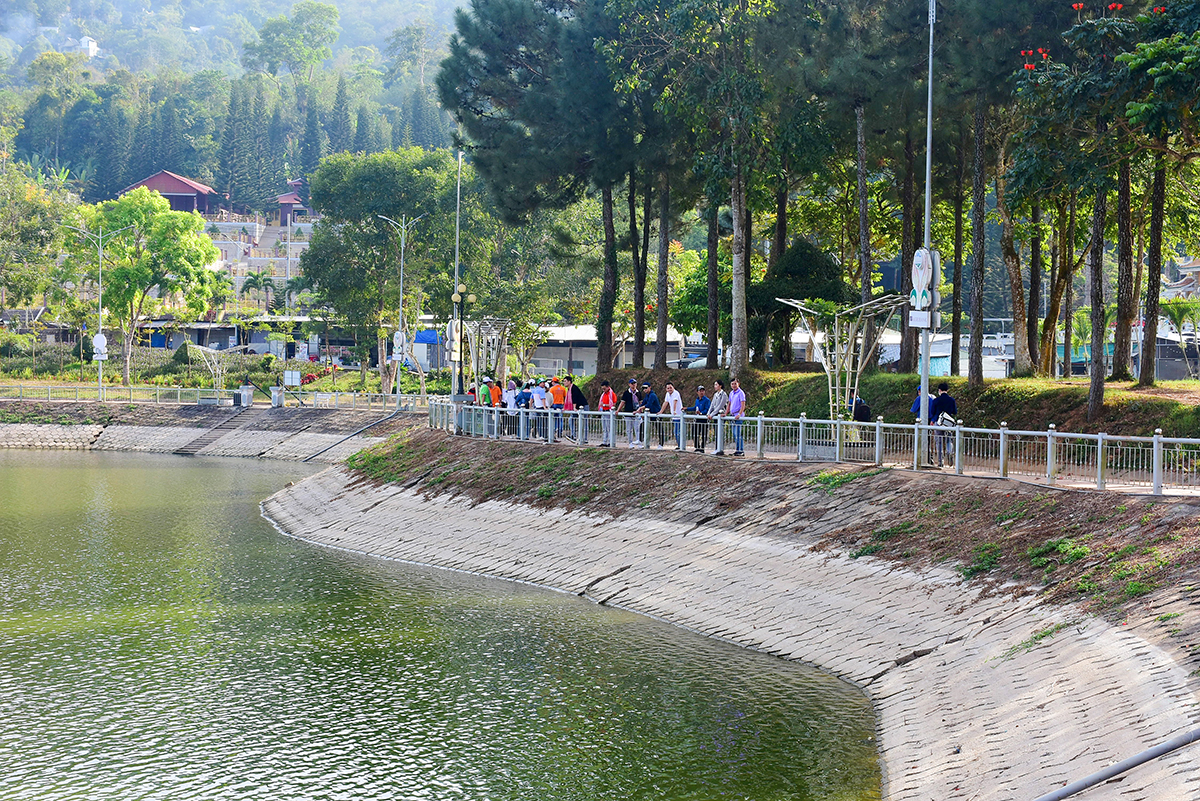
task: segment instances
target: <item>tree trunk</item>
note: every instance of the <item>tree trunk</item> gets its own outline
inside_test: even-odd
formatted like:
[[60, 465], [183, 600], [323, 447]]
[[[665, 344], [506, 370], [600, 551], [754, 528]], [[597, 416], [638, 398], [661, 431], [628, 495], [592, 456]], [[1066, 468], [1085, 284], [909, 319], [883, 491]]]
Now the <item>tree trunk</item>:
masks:
[[630, 167], [628, 201], [630, 221], [630, 235], [632, 262], [634, 281], [633, 291], [634, 337], [633, 364], [640, 369], [644, 363], [645, 319], [645, 290], [646, 266], [642, 256], [637, 227], [637, 216], [636, 167]]
[[1155, 383], [1158, 321], [1162, 266], [1162, 249], [1165, 197], [1165, 167], [1161, 161], [1156, 166], [1152, 181], [1149, 236], [1146, 274], [1146, 292], [1141, 363], [1139, 373], [1139, 386], [1151, 386]]
[[1136, 307], [1134, 287], [1130, 161], [1127, 157], [1120, 162], [1118, 178], [1117, 219], [1117, 308], [1111, 376], [1112, 380], [1129, 381], [1133, 379], [1131, 371], [1132, 329]]
[[729, 369], [731, 378], [736, 378], [745, 371], [748, 361], [748, 336], [746, 294], [747, 285], [745, 264], [748, 259], [744, 234], [743, 218], [746, 214], [746, 193], [741, 165], [734, 163], [731, 179], [731, 208], [733, 228], [732, 255], [732, 332], [730, 347]]
[[644, 367], [646, 334], [645, 327], [645, 315], [646, 311], [645, 290], [648, 268], [648, 249], [652, 203], [652, 186], [648, 181], [643, 192], [643, 225], [640, 257], [635, 264], [634, 309], [634, 338], [632, 359], [634, 367], [640, 369]]
[[[901, 186], [901, 228], [900, 272], [902, 279], [901, 295], [907, 298], [912, 288], [911, 267], [916, 247], [913, 229], [916, 216], [915, 203], [915, 178], [914, 174], [915, 152], [911, 132], [905, 132], [903, 176]], [[903, 373], [911, 373], [916, 369], [917, 329], [909, 327], [909, 307], [906, 303], [900, 310], [901, 336], [901, 345], [897, 370]]]
[[974, 117], [973, 195], [972, 224], [973, 263], [970, 305], [970, 339], [968, 359], [968, 383], [973, 386], [981, 386], [983, 381], [982, 356], [983, 316], [983, 301], [986, 237], [985, 233], [986, 195], [985, 150], [986, 108], [982, 92], [977, 96]]
[[1041, 300], [1042, 264], [1041, 208], [1039, 202], [1034, 202], [1031, 214], [1031, 241], [1029, 295], [1026, 323], [1027, 345], [1033, 370], [1037, 370], [1039, 363], [1039, 342], [1037, 322], [1040, 318], [1039, 307]]
[[602, 190], [602, 213], [604, 232], [604, 267], [602, 291], [598, 306], [597, 335], [597, 371], [612, 369], [613, 361], [613, 320], [618, 288], [618, 276], [612, 188], [606, 185]]
[[668, 285], [670, 213], [669, 176], [665, 168], [660, 174], [658, 252], [656, 306], [656, 332], [654, 366], [655, 370], [665, 369], [667, 357], [668, 295]]
[[1032, 363], [1026, 330], [1027, 326], [1024, 288], [1020, 257], [1014, 242], [1015, 223], [1007, 203], [1005, 172], [1007, 168], [1007, 150], [1003, 140], [997, 153], [996, 204], [1001, 223], [1000, 246], [1009, 280], [1011, 297], [1011, 311], [1013, 318], [1014, 362], [1014, 376], [1028, 376], [1032, 371]]
[[787, 220], [789, 196], [788, 187], [785, 180], [776, 190], [775, 198], [776, 214], [772, 241], [768, 261], [768, 271], [772, 271], [787, 248], [788, 224]]
[[718, 364], [719, 315], [720, 311], [719, 298], [719, 272], [718, 255], [719, 239], [718, 216], [719, 211], [718, 204], [710, 199], [708, 214], [707, 257], [707, 298], [708, 302], [707, 317], [707, 352], [706, 369], [717, 369]]
[[872, 297], [872, 258], [868, 210], [866, 150], [864, 108], [860, 101], [854, 107], [856, 123], [856, 154], [859, 246], [860, 298], [861, 303], [869, 302]]
[[[1105, 191], [1100, 191], [1094, 201], [1089, 254], [1091, 345], [1088, 408], [1087, 418], [1089, 422], [1097, 422], [1103, 410], [1105, 370], [1104, 365], [1105, 323], [1103, 265], [1104, 243], [1104, 231], [1107, 197]], [[1097, 127], [1097, 133], [1102, 137], [1107, 127], [1102, 121]]]
[[1063, 312], [1064, 345], [1063, 366], [1063, 376], [1068, 379], [1073, 378], [1073, 323], [1074, 301], [1074, 285], [1073, 276], [1069, 280], [1066, 288]]
[[955, 213], [954, 252], [952, 314], [951, 374], [958, 377], [961, 373], [960, 364], [960, 347], [962, 328], [962, 281], [964, 246], [964, 213], [965, 199], [964, 192], [966, 161], [966, 128], [960, 130], [955, 177], [954, 209]]

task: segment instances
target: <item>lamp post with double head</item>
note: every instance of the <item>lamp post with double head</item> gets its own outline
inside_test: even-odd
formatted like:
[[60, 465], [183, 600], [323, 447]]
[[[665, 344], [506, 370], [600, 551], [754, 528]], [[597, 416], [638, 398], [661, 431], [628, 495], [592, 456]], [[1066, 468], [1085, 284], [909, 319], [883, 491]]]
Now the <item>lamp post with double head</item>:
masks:
[[75, 231], [87, 239], [96, 243], [98, 258], [98, 307], [97, 311], [98, 319], [97, 334], [92, 338], [98, 366], [98, 400], [103, 401], [103, 363], [107, 358], [107, 340], [103, 333], [103, 308], [102, 304], [103, 292], [103, 245], [106, 234], [109, 238], [117, 234], [135, 227], [135, 225], [129, 225], [106, 233], [101, 226], [98, 234], [75, 226], [64, 225], [65, 228]]
[[[403, 214], [400, 222], [381, 214], [375, 215], [400, 233], [399, 286], [398, 319], [396, 346], [398, 352], [404, 339], [403, 295], [404, 285], [404, 262], [406, 247], [406, 233], [425, 215], [423, 214], [411, 219]], [[397, 409], [400, 403], [399, 365], [403, 358], [401, 353], [397, 352], [393, 354], [397, 364], [396, 370], [397, 384]]]

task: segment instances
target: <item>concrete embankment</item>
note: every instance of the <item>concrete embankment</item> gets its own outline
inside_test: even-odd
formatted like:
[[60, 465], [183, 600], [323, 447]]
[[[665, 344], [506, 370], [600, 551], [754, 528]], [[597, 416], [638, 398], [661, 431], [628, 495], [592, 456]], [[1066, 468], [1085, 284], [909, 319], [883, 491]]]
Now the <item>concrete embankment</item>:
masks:
[[[438, 494], [442, 489], [417, 484], [431, 473], [428, 465], [420, 479], [380, 485], [345, 467], [330, 468], [276, 494], [262, 505], [266, 515], [288, 534], [313, 542], [378, 556], [539, 584], [653, 616], [716, 637], [824, 668], [864, 688], [876, 706], [886, 799], [1030, 799], [1200, 725], [1194, 679], [1173, 653], [1124, 628], [1016, 588], [964, 582], [960, 573], [936, 566], [912, 567], [869, 557], [855, 559], [829, 544], [828, 535], [856, 525], [866, 531], [887, 522], [890, 505], [924, 477], [890, 475], [877, 492], [841, 488], [836, 496], [793, 489], [722, 517], [688, 515], [669, 505], [600, 514]], [[1135, 770], [1119, 782], [1091, 789], [1083, 799], [1200, 799], [1200, 754], [1194, 746]], [[647, 482], [665, 462], [656, 462], [642, 474]], [[1007, 486], [993, 483], [983, 492], [1003, 491]]]
[[[371, 430], [346, 440], [346, 436], [382, 418], [383, 413], [285, 408], [278, 409], [252, 408], [244, 411], [229, 409], [198, 409], [194, 407], [140, 407], [111, 404], [29, 404], [7, 403], [3, 406], [7, 419], [65, 419], [71, 423], [23, 422], [0, 423], [0, 448], [64, 449], [172, 453], [184, 451], [198, 456], [239, 456], [298, 461], [313, 456], [313, 461], [336, 463], [364, 448], [382, 441], [386, 431]], [[409, 426], [423, 419], [421, 415], [404, 415]]]

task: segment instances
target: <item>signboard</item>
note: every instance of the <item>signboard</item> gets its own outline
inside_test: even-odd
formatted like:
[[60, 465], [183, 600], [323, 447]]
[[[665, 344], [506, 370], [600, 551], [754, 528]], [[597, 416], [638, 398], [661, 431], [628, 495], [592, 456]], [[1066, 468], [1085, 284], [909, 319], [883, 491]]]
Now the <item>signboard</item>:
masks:
[[107, 346], [107, 337], [102, 333], [97, 333], [92, 339], [94, 353], [92, 358], [97, 361], [103, 361], [108, 359]]
[[301, 372], [297, 370], [285, 370], [283, 373], [283, 385], [287, 387], [299, 387], [301, 384]]
[[307, 361], [309, 357], [309, 350], [307, 342], [296, 342], [296, 359], [300, 361]]
[[232, 335], [228, 337], [228, 343], [227, 347], [233, 348], [237, 346], [237, 335]]

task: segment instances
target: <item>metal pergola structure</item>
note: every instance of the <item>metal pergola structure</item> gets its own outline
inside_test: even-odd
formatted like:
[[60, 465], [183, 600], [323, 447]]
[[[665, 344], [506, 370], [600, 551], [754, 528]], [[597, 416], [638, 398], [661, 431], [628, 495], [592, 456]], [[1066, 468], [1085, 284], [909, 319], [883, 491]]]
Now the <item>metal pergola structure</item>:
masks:
[[213, 378], [213, 388], [217, 390], [224, 389], [226, 369], [224, 358], [227, 354], [244, 352], [251, 346], [243, 345], [221, 350], [218, 350], [188, 342], [187, 346], [189, 359], [193, 350], [199, 353]]
[[[895, 311], [907, 303], [907, 298], [893, 294], [873, 299], [869, 302], [834, 312], [831, 325], [827, 313], [805, 306], [803, 301], [784, 298], [775, 298], [780, 302], [797, 309], [800, 313], [801, 324], [812, 342], [815, 359], [824, 366], [828, 382], [830, 419], [837, 419], [840, 405], [847, 402], [852, 391], [856, 396], [860, 377], [869, 363], [882, 331], [886, 329]], [[825, 338], [823, 344], [820, 336], [823, 332]], [[876, 319], [883, 316], [882, 324]]]
[[479, 320], [468, 320], [463, 324], [470, 349], [472, 379], [477, 381], [495, 366], [500, 373], [499, 368], [507, 357], [507, 342], [510, 320], [505, 318], [486, 317]]

